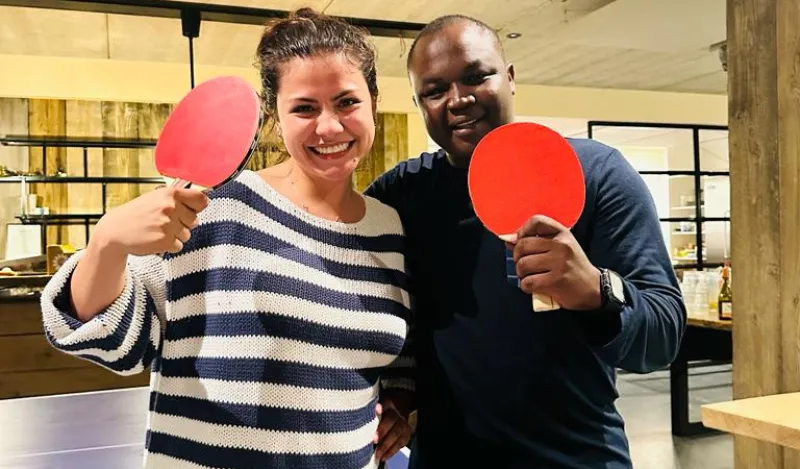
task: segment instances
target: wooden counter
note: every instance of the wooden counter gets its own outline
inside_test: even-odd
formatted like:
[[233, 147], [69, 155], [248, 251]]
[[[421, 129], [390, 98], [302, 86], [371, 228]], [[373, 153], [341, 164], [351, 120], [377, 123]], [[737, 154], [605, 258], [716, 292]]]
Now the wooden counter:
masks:
[[119, 376], [87, 361], [70, 356], [54, 349], [45, 338], [42, 323], [38, 296], [0, 298], [0, 399], [123, 388], [148, 385], [149, 373], [128, 377]]
[[703, 327], [707, 328], [720, 330], [725, 331], [732, 331], [732, 320], [725, 321], [714, 318], [703, 317], [695, 316], [688, 316], [688, 325], [698, 327]]
[[800, 450], [800, 393], [796, 392], [751, 398], [711, 404], [701, 406], [701, 413], [703, 424], [708, 427], [734, 434], [743, 436]]

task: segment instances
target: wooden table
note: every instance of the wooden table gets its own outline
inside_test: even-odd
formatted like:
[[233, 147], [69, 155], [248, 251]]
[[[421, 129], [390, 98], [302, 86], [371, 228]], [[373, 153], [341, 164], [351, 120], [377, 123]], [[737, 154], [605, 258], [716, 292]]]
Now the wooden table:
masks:
[[689, 368], [705, 367], [722, 363], [732, 363], [732, 321], [721, 321], [715, 318], [690, 316], [687, 322], [687, 327], [676, 358], [670, 365], [670, 390], [672, 435], [684, 437], [708, 433], [715, 431], [705, 427], [701, 421], [691, 421], [689, 417], [689, 388], [688, 384]]
[[796, 392], [729, 401], [701, 406], [701, 413], [702, 421], [705, 426], [726, 432], [780, 445], [786, 447], [800, 450], [800, 392]]
[[710, 328], [725, 331], [732, 331], [732, 321], [725, 321], [717, 319], [700, 317], [694, 316], [689, 316], [687, 323], [689, 326]]

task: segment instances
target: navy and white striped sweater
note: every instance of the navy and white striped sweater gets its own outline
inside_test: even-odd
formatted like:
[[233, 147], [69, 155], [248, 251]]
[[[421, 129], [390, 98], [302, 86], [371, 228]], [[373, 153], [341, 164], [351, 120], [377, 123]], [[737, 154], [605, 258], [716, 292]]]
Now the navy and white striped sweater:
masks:
[[200, 223], [182, 252], [176, 255], [129, 257], [125, 291], [108, 309], [83, 325], [70, 314], [69, 281], [82, 252], [77, 253], [56, 273], [42, 294], [43, 321], [48, 339], [57, 349], [94, 362], [124, 376], [151, 368], [151, 393], [144, 468], [284, 468], [355, 469], [376, 467], [372, 439], [378, 425], [375, 408], [380, 387], [414, 389], [407, 322], [410, 312], [402, 250], [403, 232], [396, 211], [368, 197], [364, 219], [352, 225], [320, 219], [299, 209], [252, 172], [247, 170], [234, 181], [210, 194], [210, 204], [199, 216]]

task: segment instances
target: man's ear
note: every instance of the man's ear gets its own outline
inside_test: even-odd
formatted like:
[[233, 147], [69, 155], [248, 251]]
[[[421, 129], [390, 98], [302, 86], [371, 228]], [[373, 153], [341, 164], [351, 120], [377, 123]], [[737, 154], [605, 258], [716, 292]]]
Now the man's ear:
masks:
[[515, 93], [515, 74], [514, 65], [510, 62], [506, 67], [507, 78], [508, 78], [511, 91], [512, 95], [516, 94]]

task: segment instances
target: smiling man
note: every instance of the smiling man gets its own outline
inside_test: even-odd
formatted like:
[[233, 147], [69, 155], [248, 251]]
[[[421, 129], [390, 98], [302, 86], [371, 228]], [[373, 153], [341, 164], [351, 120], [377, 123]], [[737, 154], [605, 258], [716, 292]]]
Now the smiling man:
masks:
[[[686, 322], [685, 308], [663, 239], [653, 201], [641, 178], [618, 151], [593, 140], [569, 139], [583, 166], [588, 197], [582, 215], [572, 231], [549, 219], [535, 218], [521, 227], [509, 271], [505, 244], [481, 225], [471, 207], [467, 184], [467, 167], [476, 144], [492, 129], [513, 121], [514, 69], [506, 61], [495, 31], [477, 20], [461, 16], [447, 16], [430, 23], [419, 35], [409, 53], [408, 70], [416, 101], [431, 137], [442, 149], [401, 163], [375, 181], [366, 192], [399, 210], [408, 238], [407, 255], [414, 303], [418, 371], [417, 384], [418, 424], [410, 460], [411, 469], [467, 468], [526, 469], [631, 469], [631, 464], [623, 420], [616, 409], [615, 368], [642, 373], [666, 367], [676, 355]], [[533, 312], [530, 295], [535, 292], [553, 297], [563, 308], [548, 312]], [[555, 281], [542, 281], [548, 272], [560, 272]], [[508, 281], [508, 274], [517, 275], [521, 285]]]

